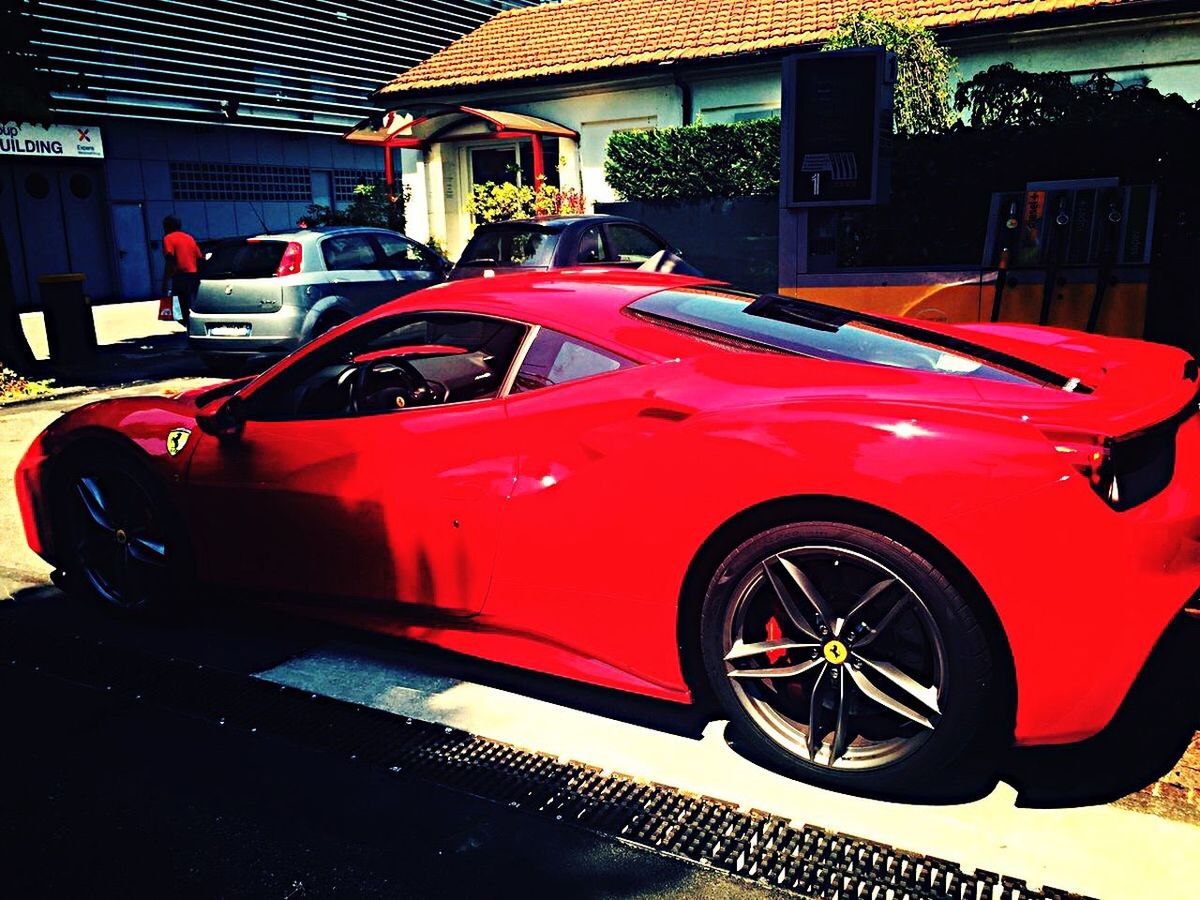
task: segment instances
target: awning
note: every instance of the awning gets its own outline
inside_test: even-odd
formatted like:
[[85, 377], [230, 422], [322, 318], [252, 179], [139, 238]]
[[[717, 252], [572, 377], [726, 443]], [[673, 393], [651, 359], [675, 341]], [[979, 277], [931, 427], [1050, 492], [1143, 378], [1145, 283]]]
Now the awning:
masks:
[[551, 137], [577, 139], [578, 133], [564, 126], [532, 116], [513, 112], [477, 109], [463, 106], [443, 109], [410, 120], [393, 112], [365, 120], [343, 137], [349, 142], [391, 148], [424, 149], [434, 142], [488, 138], [510, 138]]

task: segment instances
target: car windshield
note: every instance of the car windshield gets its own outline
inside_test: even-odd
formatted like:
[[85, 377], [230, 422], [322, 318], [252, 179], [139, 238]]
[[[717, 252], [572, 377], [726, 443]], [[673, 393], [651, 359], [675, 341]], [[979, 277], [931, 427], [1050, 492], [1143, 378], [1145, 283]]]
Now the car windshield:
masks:
[[287, 245], [287, 241], [246, 239], [225, 241], [218, 244], [202, 265], [201, 278], [264, 278], [273, 276], [278, 268]]
[[513, 225], [482, 229], [475, 234], [465, 249], [459, 262], [459, 266], [500, 267], [549, 267], [558, 235], [533, 227]]
[[754, 296], [732, 291], [694, 288], [656, 292], [629, 305], [629, 311], [786, 351], [824, 359], [870, 363], [907, 369], [973, 377], [1020, 384], [1049, 384], [1064, 388], [1069, 382], [1065, 377], [1024, 361], [962, 340], [901, 322], [894, 322], [808, 301], [774, 295]]

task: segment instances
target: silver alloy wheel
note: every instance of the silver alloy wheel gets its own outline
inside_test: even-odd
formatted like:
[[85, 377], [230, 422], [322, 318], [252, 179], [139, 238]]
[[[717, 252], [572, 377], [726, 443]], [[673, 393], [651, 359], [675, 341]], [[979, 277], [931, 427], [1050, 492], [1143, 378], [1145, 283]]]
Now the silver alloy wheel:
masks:
[[803, 545], [772, 554], [749, 571], [734, 590], [724, 618], [722, 634], [726, 672], [735, 695], [756, 723], [782, 747], [811, 764], [839, 770], [873, 769], [905, 759], [925, 743], [939, 723], [947, 687], [945, 646], [939, 629], [923, 598], [902, 578], [878, 560], [854, 550], [838, 546]]
[[78, 477], [71, 487], [73, 536], [76, 555], [82, 575], [101, 598], [115, 606], [129, 608], [144, 603], [156, 587], [160, 586], [167, 567], [167, 550], [153, 513], [153, 504], [133, 478], [122, 472], [105, 477], [89, 474]]

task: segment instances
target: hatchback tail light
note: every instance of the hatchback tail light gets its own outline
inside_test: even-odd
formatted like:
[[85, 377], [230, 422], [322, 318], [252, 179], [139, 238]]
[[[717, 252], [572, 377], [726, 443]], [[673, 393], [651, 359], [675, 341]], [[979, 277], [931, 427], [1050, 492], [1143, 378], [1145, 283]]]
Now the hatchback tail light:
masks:
[[302, 244], [293, 241], [288, 243], [283, 253], [278, 266], [274, 273], [277, 278], [299, 272], [301, 268], [303, 256]]

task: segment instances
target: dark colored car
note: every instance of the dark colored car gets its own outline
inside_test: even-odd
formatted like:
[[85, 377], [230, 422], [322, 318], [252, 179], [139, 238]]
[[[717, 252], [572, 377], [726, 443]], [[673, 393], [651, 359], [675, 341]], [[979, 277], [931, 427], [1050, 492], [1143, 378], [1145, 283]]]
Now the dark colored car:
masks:
[[698, 270], [683, 261], [681, 252], [648, 226], [629, 218], [606, 215], [584, 215], [513, 220], [479, 226], [450, 274], [451, 279], [482, 276], [510, 270], [528, 271], [581, 266], [593, 266], [644, 269], [690, 275], [701, 275]]

